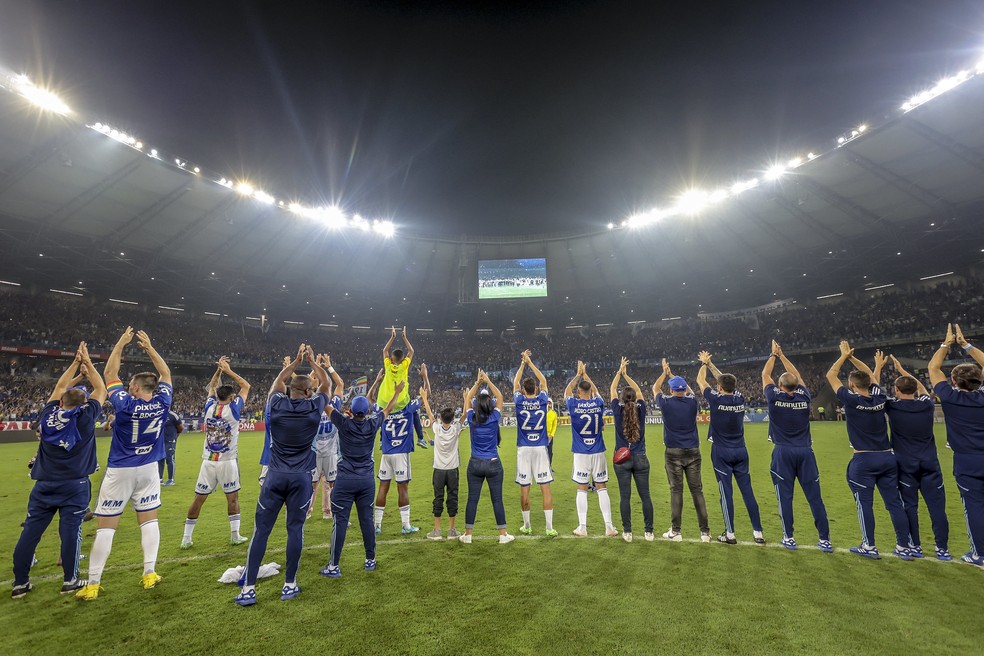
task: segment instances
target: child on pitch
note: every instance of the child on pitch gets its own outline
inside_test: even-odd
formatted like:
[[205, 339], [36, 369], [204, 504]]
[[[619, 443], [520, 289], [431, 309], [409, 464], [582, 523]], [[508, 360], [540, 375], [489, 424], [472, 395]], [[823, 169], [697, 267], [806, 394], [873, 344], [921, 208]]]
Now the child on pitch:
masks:
[[439, 420], [433, 414], [429, 402], [429, 386], [426, 385], [420, 389], [420, 397], [434, 433], [433, 485], [435, 497], [433, 502], [434, 518], [434, 529], [425, 536], [433, 541], [442, 539], [442, 517], [446, 491], [449, 522], [448, 539], [456, 539], [461, 535], [454, 526], [458, 508], [459, 470], [460, 461], [458, 449], [459, 437], [463, 427], [460, 421], [455, 419], [455, 410], [450, 407], [440, 409]]

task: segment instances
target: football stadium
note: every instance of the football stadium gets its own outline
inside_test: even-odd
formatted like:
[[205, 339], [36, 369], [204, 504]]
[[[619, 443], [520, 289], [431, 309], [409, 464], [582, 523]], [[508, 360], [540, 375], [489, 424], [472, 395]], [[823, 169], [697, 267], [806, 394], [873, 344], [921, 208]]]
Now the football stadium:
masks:
[[588, 0], [574, 3], [109, 3], [11, 2], [0, 25], [0, 354], [0, 624], [6, 653], [513, 654], [981, 654], [984, 539], [984, 12], [968, 3], [830, 3], [824, 6], [714, 3], [699, 7]]

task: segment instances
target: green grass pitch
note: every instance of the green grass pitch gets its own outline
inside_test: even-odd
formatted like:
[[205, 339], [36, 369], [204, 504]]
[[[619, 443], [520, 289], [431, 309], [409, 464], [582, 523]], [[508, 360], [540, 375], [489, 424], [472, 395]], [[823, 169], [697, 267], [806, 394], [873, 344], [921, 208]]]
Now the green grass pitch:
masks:
[[479, 290], [479, 296], [480, 300], [491, 299], [518, 298], [545, 297], [548, 295], [546, 290], [542, 288], [513, 286], [515, 287], [499, 287], [483, 288]]
[[[343, 579], [327, 580], [317, 574], [326, 559], [330, 522], [315, 517], [308, 523], [299, 580], [304, 592], [291, 603], [278, 600], [282, 579], [260, 580], [258, 605], [239, 609], [232, 602], [236, 587], [215, 582], [225, 569], [243, 562], [247, 546], [229, 547], [224, 501], [219, 493], [204, 506], [192, 551], [179, 551], [183, 521], [200, 465], [201, 435], [184, 435], [179, 439], [177, 485], [163, 489], [159, 571], [165, 581], [154, 590], [142, 591], [139, 534], [131, 510], [121, 522], [98, 601], [86, 603], [58, 595], [57, 534], [54, 523], [39, 545], [33, 592], [21, 600], [10, 600], [10, 558], [31, 486], [25, 465], [35, 448], [33, 444], [0, 445], [0, 544], [5, 564], [0, 602], [0, 629], [6, 654], [222, 653], [227, 654], [558, 654], [587, 653], [632, 654], [812, 654], [981, 653], [984, 618], [979, 611], [984, 572], [966, 565], [934, 561], [864, 560], [845, 551], [860, 541], [857, 514], [844, 476], [850, 454], [843, 424], [814, 424], [814, 439], [836, 553], [827, 555], [811, 547], [817, 538], [808, 507], [798, 490], [795, 509], [799, 552], [777, 547], [781, 532], [768, 471], [770, 449], [764, 424], [747, 426], [752, 473], [769, 547], [641, 540], [641, 507], [632, 505], [638, 540], [605, 539], [595, 495], [589, 495], [589, 539], [569, 537], [576, 523], [568, 428], [560, 427], [555, 463], [555, 524], [563, 537], [545, 539], [539, 493], [533, 492], [533, 524], [538, 536], [498, 546], [486, 489], [479, 511], [474, 545], [424, 540], [431, 525], [431, 451], [416, 451], [413, 457], [412, 519], [422, 530], [414, 537], [401, 537], [395, 490], [391, 492], [378, 551], [379, 571], [362, 572], [361, 533], [353, 526], [342, 561]], [[241, 435], [243, 533], [252, 532], [261, 435]], [[669, 525], [669, 507], [659, 427], [648, 427], [657, 534]], [[951, 523], [951, 551], [958, 556], [968, 547], [949, 451], [941, 449]], [[513, 483], [515, 449], [512, 429], [505, 429], [502, 453], [506, 471], [506, 510], [511, 533], [519, 532], [518, 486]], [[722, 529], [718, 494], [705, 441], [704, 480], [713, 533]], [[876, 503], [878, 546], [890, 553], [894, 539], [886, 511]], [[285, 534], [281, 517], [263, 562], [284, 562]], [[736, 490], [736, 527], [740, 540], [751, 541], [747, 515]], [[685, 493], [683, 535], [698, 538], [690, 495]], [[923, 545], [932, 552], [930, 521], [922, 512]], [[83, 552], [89, 554], [96, 524], [85, 523]], [[612, 506], [618, 524], [618, 494], [612, 477]], [[104, 464], [109, 442], [99, 439], [100, 461]], [[461, 447], [464, 465], [468, 449], [466, 434]], [[466, 485], [462, 476], [462, 522]], [[101, 474], [93, 476], [95, 494]]]

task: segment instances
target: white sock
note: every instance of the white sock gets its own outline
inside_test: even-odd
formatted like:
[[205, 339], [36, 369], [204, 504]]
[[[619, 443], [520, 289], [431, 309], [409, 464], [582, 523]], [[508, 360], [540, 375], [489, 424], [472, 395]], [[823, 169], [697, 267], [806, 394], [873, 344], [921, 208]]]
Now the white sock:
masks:
[[587, 491], [585, 490], [578, 489], [576, 495], [576, 509], [580, 528], [581, 527], [586, 527], [587, 513], [588, 508]]
[[546, 530], [553, 530], [553, 508], [548, 510], [544, 510], [545, 520], [546, 526]]
[[247, 593], [255, 589], [255, 585], [244, 585], [242, 588], [242, 593]]
[[198, 519], [186, 519], [183, 535], [182, 542], [192, 542], [193, 533]]
[[383, 517], [384, 511], [384, 506], [378, 506], [378, 505], [374, 507], [373, 523], [375, 527], [380, 528]]
[[531, 526], [530, 519], [530, 511], [526, 510], [521, 511], [523, 520], [523, 524], [524, 528], [528, 528]]
[[399, 510], [403, 529], [404, 528], [410, 528], [410, 505], [400, 507]]
[[229, 519], [231, 535], [231, 539], [240, 539], [240, 531], [241, 515], [239, 513], [232, 515], [228, 515]]
[[598, 488], [597, 495], [601, 512], [607, 529], [612, 527], [612, 516], [610, 499], [607, 488]]
[[140, 525], [141, 535], [141, 542], [143, 554], [144, 574], [153, 573], [156, 568], [160, 539], [159, 524], [157, 518], [146, 522]]
[[731, 539], [735, 539], [735, 534], [731, 532], [726, 532], [726, 538]]
[[116, 529], [110, 528], [102, 528], [97, 529], [89, 560], [88, 575], [89, 584], [99, 584], [100, 582], [102, 573], [111, 551]]
[[763, 536], [763, 532], [761, 531], [753, 531], [753, 536], [756, 538], [762, 538]]

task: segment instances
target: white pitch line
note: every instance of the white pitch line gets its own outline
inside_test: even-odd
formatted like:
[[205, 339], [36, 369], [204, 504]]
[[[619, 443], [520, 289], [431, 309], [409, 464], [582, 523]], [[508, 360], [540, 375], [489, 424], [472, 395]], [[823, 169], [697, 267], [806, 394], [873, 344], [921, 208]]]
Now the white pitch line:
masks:
[[[157, 564], [172, 564], [192, 562], [226, 556], [240, 557], [238, 552], [224, 551], [215, 553], [175, 557], [159, 560]], [[553, 537], [544, 535], [518, 536], [516, 541], [551, 540], [563, 539], [580, 540], [598, 539], [621, 540], [621, 535], [610, 537], [600, 534], [579, 537], [569, 534], [563, 534]], [[401, 538], [386, 540], [377, 540], [377, 546], [430, 543], [439, 541], [424, 538]], [[747, 541], [739, 541], [737, 545], [721, 545], [727, 547], [740, 546], [762, 548], [785, 549], [780, 542], [772, 542], [762, 545]], [[143, 562], [107, 566], [103, 572], [142, 568]], [[31, 578], [31, 582], [57, 579], [61, 579], [62, 574], [50, 574]], [[330, 548], [330, 543], [323, 543], [304, 547], [304, 551], [319, 550], [326, 550]], [[941, 561], [933, 557], [928, 556], [920, 560], [946, 564], [962, 562], [957, 557], [952, 561]], [[473, 536], [474, 541], [497, 541], [499, 536]], [[266, 555], [286, 552], [286, 547], [267, 548]], [[817, 545], [799, 545], [797, 550], [806, 550], [821, 551]], [[685, 538], [679, 542], [693, 544], [706, 544], [699, 539]], [[848, 548], [835, 548], [833, 552], [841, 554], [852, 554]], [[0, 581], [2, 587], [12, 586], [13, 579]], [[658, 537], [654, 543], [674, 543]], [[883, 556], [890, 558], [894, 558], [890, 551]], [[80, 573], [88, 569], [80, 567]], [[245, 552], [240, 556], [245, 559]], [[448, 542], [445, 538], [442, 542]]]

